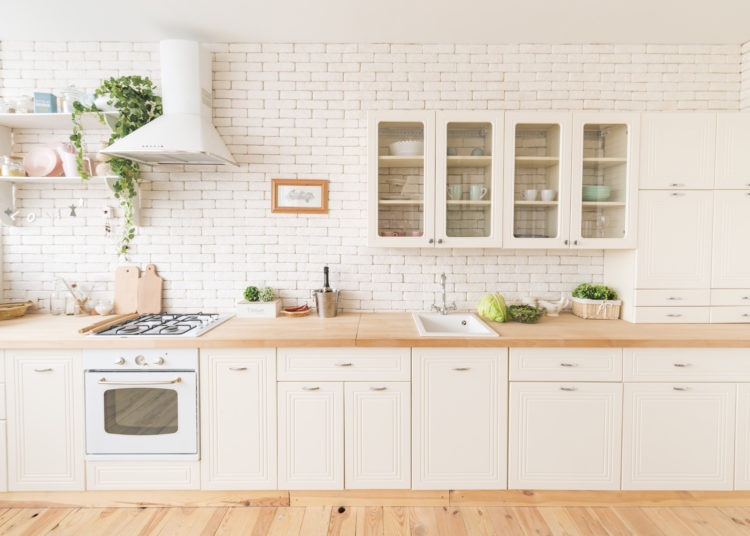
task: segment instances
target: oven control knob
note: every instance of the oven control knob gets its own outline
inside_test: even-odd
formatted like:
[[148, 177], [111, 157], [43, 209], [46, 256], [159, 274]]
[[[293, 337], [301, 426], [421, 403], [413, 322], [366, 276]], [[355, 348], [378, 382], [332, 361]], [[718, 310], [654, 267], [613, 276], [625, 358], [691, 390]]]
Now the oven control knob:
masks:
[[147, 366], [147, 364], [145, 361], [145, 357], [142, 355], [138, 355], [135, 359], [135, 363], [140, 366]]
[[118, 365], [124, 365], [126, 362], [125, 358], [121, 357], [113, 364]]
[[157, 365], [164, 365], [165, 361], [166, 360], [162, 357], [160, 357], [152, 364]]

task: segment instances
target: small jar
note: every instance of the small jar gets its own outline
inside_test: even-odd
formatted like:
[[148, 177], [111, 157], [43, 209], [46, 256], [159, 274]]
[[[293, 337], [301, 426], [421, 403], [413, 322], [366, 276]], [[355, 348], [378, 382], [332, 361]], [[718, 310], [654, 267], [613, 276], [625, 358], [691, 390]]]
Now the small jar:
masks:
[[7, 155], [2, 157], [2, 163], [0, 167], [0, 174], [4, 177], [24, 177], [26, 174], [23, 165], [23, 158], [16, 156], [11, 156]]
[[26, 95], [17, 98], [15, 102], [15, 113], [33, 113], [34, 109], [33, 101], [32, 97]]

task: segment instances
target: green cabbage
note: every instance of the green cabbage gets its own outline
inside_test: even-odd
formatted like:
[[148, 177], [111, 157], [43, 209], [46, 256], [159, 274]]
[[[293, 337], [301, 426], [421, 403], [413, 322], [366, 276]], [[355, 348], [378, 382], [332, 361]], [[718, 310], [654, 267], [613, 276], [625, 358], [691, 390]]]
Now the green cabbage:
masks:
[[477, 306], [477, 310], [480, 315], [488, 319], [498, 322], [505, 322], [508, 317], [507, 307], [504, 299], [502, 295], [498, 293], [499, 294], [487, 294], [481, 299]]

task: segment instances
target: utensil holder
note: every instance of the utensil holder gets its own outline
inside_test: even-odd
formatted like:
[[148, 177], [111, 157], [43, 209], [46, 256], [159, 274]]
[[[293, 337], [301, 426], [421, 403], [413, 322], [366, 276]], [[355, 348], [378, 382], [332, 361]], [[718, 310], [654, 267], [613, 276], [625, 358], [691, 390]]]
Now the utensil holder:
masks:
[[318, 317], [325, 318], [336, 317], [338, 310], [338, 304], [340, 291], [336, 290], [329, 292], [323, 292], [319, 290], [313, 290], [312, 295], [315, 301], [316, 308], [318, 313]]

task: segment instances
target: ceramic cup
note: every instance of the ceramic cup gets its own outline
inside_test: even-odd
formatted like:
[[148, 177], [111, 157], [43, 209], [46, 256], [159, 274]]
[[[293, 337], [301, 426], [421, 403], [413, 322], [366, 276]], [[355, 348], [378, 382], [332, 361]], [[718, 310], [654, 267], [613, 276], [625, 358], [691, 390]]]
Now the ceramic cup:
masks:
[[454, 200], [461, 200], [463, 195], [463, 185], [452, 185], [448, 187], [448, 193], [449, 199]]
[[469, 190], [469, 196], [470, 200], [480, 200], [484, 198], [488, 193], [488, 189], [482, 185], [470, 185]]
[[556, 197], [557, 191], [553, 189], [543, 189], [545, 190], [541, 190], [541, 200], [549, 202], [550, 201], [554, 201]]
[[536, 200], [538, 191], [535, 189], [527, 189], [522, 192], [522, 199], [528, 201], [532, 201]]
[[447, 150], [447, 155], [450, 156], [456, 156], [457, 154], [457, 149], [454, 147], [448, 147]]

